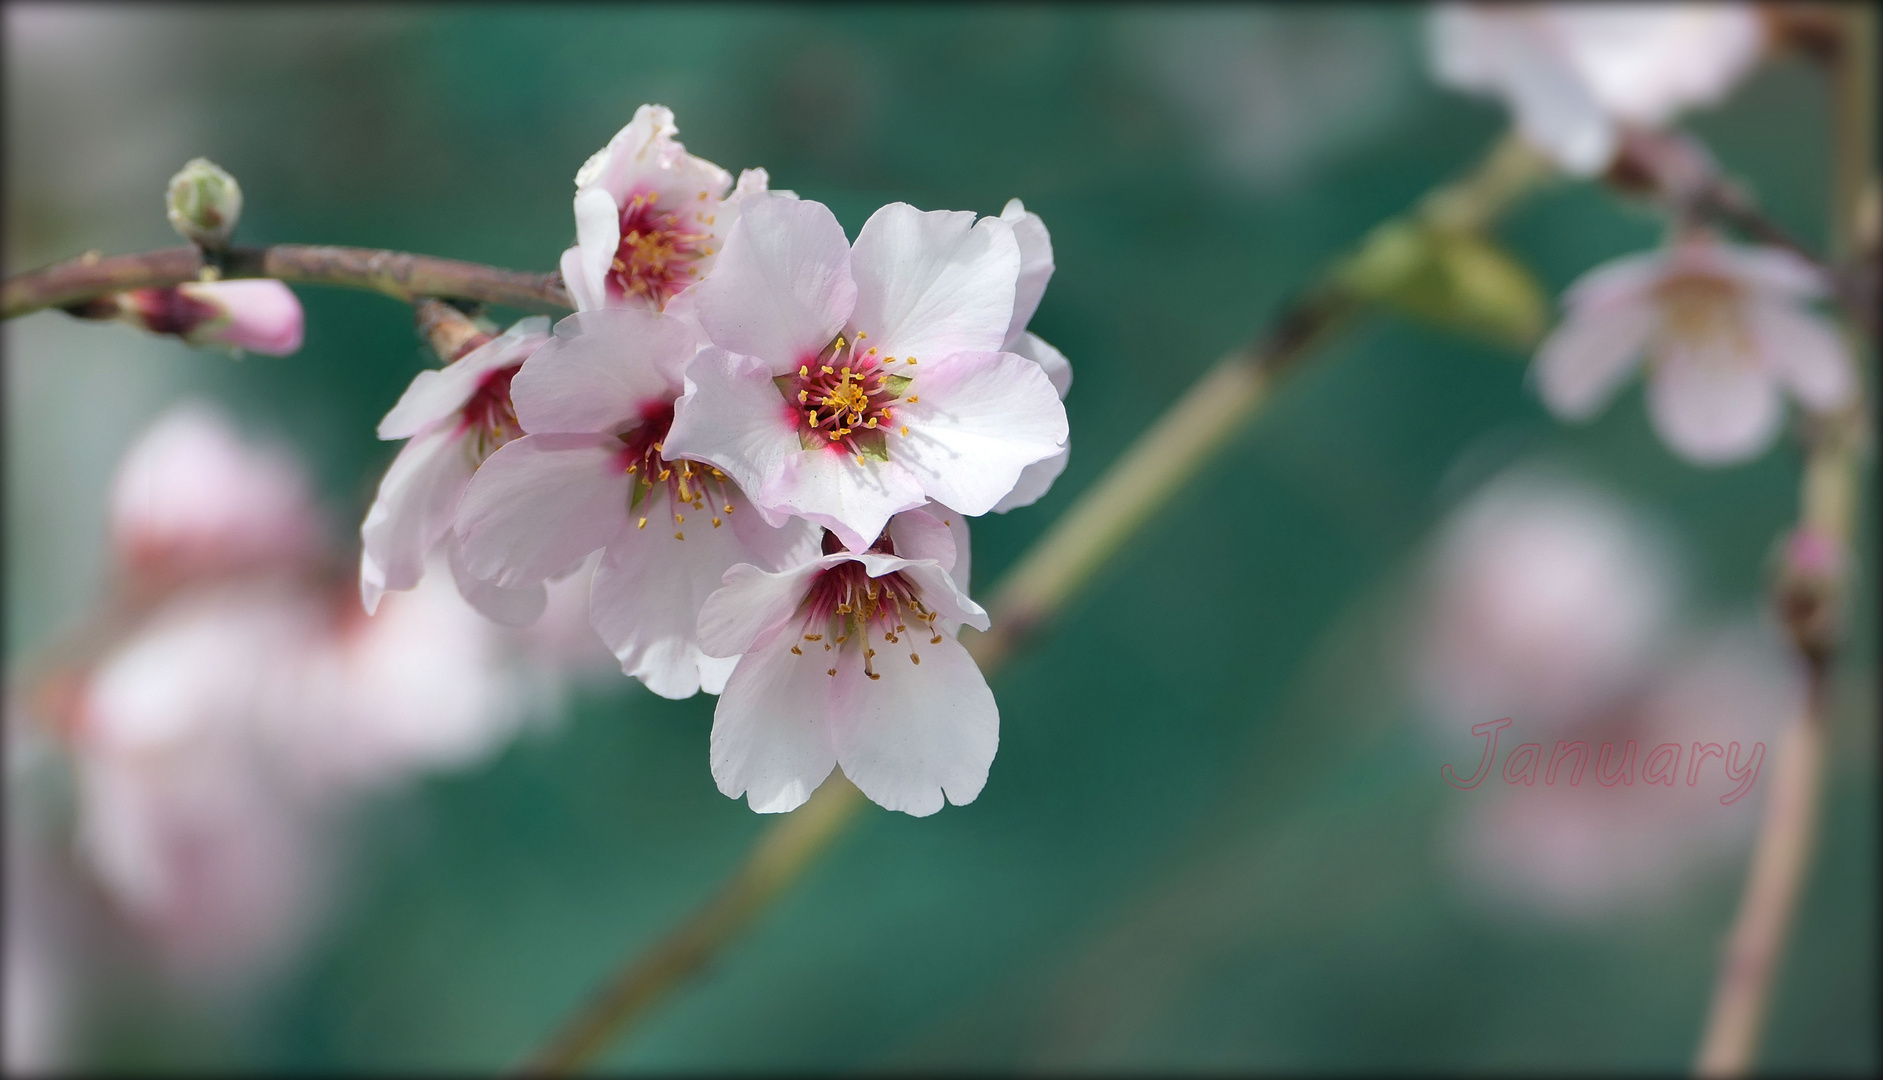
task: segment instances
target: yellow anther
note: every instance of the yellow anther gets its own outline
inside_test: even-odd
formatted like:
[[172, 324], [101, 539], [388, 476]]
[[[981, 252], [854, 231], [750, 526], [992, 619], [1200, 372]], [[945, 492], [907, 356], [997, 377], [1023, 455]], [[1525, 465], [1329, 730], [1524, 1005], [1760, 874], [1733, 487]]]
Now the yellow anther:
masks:
[[909, 431], [907, 425], [903, 425], [900, 429], [900, 434], [905, 437], [908, 437]]
[[714, 517], [712, 520], [712, 524], [714, 528], [719, 528], [722, 524], [722, 520], [718, 517]]
[[833, 667], [828, 670], [827, 675], [834, 677], [836, 674], [836, 669]]
[[676, 514], [674, 518], [676, 524], [684, 524], [684, 515]]
[[821, 365], [821, 374], [829, 374], [834, 373], [834, 369], [827, 365]]
[[637, 525], [637, 529], [644, 528], [649, 520], [645, 515], [639, 518]]
[[800, 390], [798, 395], [798, 399], [801, 404], [807, 403], [808, 399], [808, 391]]
[[929, 640], [931, 644], [939, 644], [942, 640], [941, 634], [937, 634]]
[[801, 365], [799, 371], [799, 377], [808, 377], [808, 367], [804, 365]]
[[871, 671], [866, 673], [871, 680], [880, 680], [881, 674]]
[[915, 403], [919, 402], [919, 397], [914, 395], [910, 395], [907, 400], [911, 403]]
[[793, 654], [801, 656], [803, 655], [802, 650], [798, 646], [794, 645], [789, 649]]
[[919, 654], [912, 652], [910, 656], [912, 664], [919, 665], [920, 661]]
[[659, 474], [657, 480], [663, 482], [671, 478], [672, 472], [671, 468], [663, 468]]
[[[701, 201], [705, 201], [708, 197], [708, 191], [703, 190], [698, 193], [698, 199]], [[650, 197], [649, 202], [654, 200]]]
[[684, 541], [684, 536], [683, 532], [679, 532], [677, 531], [674, 535], [675, 540]]
[[804, 634], [804, 640], [811, 641], [818, 641], [822, 640], [822, 634]]
[[916, 365], [918, 362], [917, 358], [911, 356], [907, 357], [905, 362], [910, 365]]
[[[877, 353], [877, 349], [874, 347], [872, 347], [867, 350], [867, 355], [874, 355]], [[860, 333], [859, 337], [863, 336]]]
[[733, 505], [729, 503], [726, 503], [723, 508], [723, 512], [730, 515], [734, 509]]
[[870, 417], [866, 422], [865, 426], [872, 429], [877, 427], [879, 421], [874, 417]]

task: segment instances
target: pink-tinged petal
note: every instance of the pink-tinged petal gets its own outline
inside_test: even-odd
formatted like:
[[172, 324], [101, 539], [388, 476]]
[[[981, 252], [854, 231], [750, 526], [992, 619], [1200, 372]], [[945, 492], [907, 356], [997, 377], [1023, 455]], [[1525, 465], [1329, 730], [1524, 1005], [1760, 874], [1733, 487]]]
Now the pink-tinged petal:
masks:
[[970, 589], [972, 550], [968, 517], [938, 504], [933, 508], [942, 515], [943, 524], [950, 530], [955, 542], [956, 562], [952, 567], [946, 567], [951, 579], [962, 594], [967, 595]]
[[1563, 307], [1570, 312], [1600, 313], [1619, 305], [1633, 305], [1647, 301], [1659, 285], [1671, 274], [1680, 269], [1675, 251], [1656, 250], [1620, 257], [1606, 262], [1582, 274], [1563, 294]]
[[649, 191], [659, 192], [661, 203], [669, 206], [698, 199], [703, 194], [709, 199], [722, 198], [733, 181], [728, 173], [715, 164], [687, 153], [683, 145], [673, 138], [679, 133], [670, 109], [656, 105], [642, 105], [634, 117], [577, 175], [578, 187], [595, 186], [608, 192], [618, 205], [625, 205], [631, 195]]
[[1635, 367], [1659, 321], [1658, 311], [1646, 302], [1612, 304], [1594, 315], [1574, 308], [1540, 348], [1532, 371], [1542, 398], [1551, 411], [1559, 417], [1571, 420], [1587, 419], [1603, 407]]
[[945, 572], [952, 572], [957, 564], [958, 553], [954, 531], [942, 522], [942, 516], [959, 517], [938, 504], [932, 503], [924, 507], [900, 513], [890, 519], [887, 530], [895, 551], [899, 557], [910, 560], [931, 560], [939, 564]]
[[[815, 531], [802, 522], [792, 522], [786, 529], [771, 530], [756, 522], [760, 544], [749, 544], [735, 524], [743, 507], [736, 506], [733, 514], [679, 507], [685, 521], [676, 525], [664, 493], [637, 508], [649, 518], [647, 526], [624, 529], [608, 546], [594, 578], [590, 610], [591, 624], [621, 662], [623, 671], [665, 698], [685, 698], [699, 691], [711, 673], [710, 690], [720, 690], [732, 665], [711, 659], [700, 644], [701, 612], [709, 597], [720, 591], [727, 571], [741, 564], [771, 565], [782, 554], [815, 556]], [[711, 523], [716, 516], [723, 523], [717, 528]]]
[[596, 310], [605, 306], [605, 294], [602, 282], [590, 279], [582, 264], [582, 247], [573, 246], [565, 250], [559, 261], [559, 269], [564, 284], [576, 311]]
[[436, 427], [414, 438], [401, 449], [379, 486], [378, 493], [361, 526], [362, 546], [361, 577], [362, 597], [366, 612], [373, 614], [384, 591], [410, 589], [418, 583], [424, 571], [426, 557], [437, 542], [449, 532], [461, 499], [477, 465], [471, 446], [449, 427]]
[[[847, 777], [866, 795], [883, 807], [921, 817], [940, 810], [944, 798], [958, 806], [972, 802], [982, 790], [998, 746], [999, 714], [991, 689], [965, 648], [949, 636], [935, 644], [916, 638], [917, 664], [899, 647], [885, 647], [874, 661], [879, 679], [869, 680], [859, 662], [840, 663], [832, 681], [829, 726], [837, 759]], [[815, 670], [824, 660], [806, 655], [797, 666]]]
[[695, 351], [695, 331], [680, 319], [632, 307], [579, 312], [558, 322], [554, 336], [531, 356], [513, 380], [511, 392], [519, 424], [529, 433], [613, 433], [639, 426], [645, 419], [672, 406], [682, 387], [682, 370]]
[[465, 565], [461, 546], [455, 535], [451, 534], [444, 539], [449, 566], [456, 586], [463, 599], [484, 616], [502, 625], [520, 627], [532, 625], [547, 608], [547, 588], [541, 581], [508, 589], [474, 577]]
[[819, 655], [791, 653], [795, 635], [784, 631], [762, 640], [740, 659], [719, 700], [710, 739], [710, 768], [720, 791], [733, 799], [745, 794], [751, 809], [761, 813], [788, 812], [803, 804], [830, 773], [837, 760], [830, 743], [832, 677], [826, 674], [828, 663]]
[[378, 426], [378, 438], [390, 440], [412, 437], [428, 427], [451, 420], [478, 391], [489, 373], [519, 365], [548, 339], [549, 321], [543, 316], [525, 318], [496, 337], [444, 367], [420, 372]]
[[[761, 167], [743, 169], [728, 201], [735, 202], [740, 197], [765, 193], [769, 191], [769, 175], [767, 170]], [[781, 191], [777, 193], [795, 199], [795, 193]]]
[[866, 344], [900, 360], [913, 355], [923, 362], [956, 353], [996, 351], [1003, 346], [1013, 314], [1021, 256], [1011, 226], [997, 218], [976, 219], [972, 212], [920, 211], [905, 203], [891, 203], [874, 213], [860, 231], [851, 256], [857, 291], [852, 324], [870, 335]]
[[1039, 215], [1027, 211], [1019, 198], [1013, 198], [1007, 203], [999, 217], [1012, 228], [1021, 258], [1017, 279], [1014, 309], [1003, 345], [1011, 351], [1019, 351], [1015, 347], [1036, 311], [1055, 268], [1050, 236]]
[[1031, 505], [1046, 494], [1068, 464], [1070, 449], [1068, 441], [1067, 446], [1053, 456], [1026, 466], [1022, 471], [1012, 490], [993, 507], [993, 512], [1001, 513]]
[[1038, 363], [1047, 375], [1059, 397], [1063, 400], [1068, 394], [1073, 378], [1072, 368], [1069, 361], [1058, 349], [1031, 333], [1022, 333], [1006, 350]]
[[868, 547], [881, 532], [891, 515], [921, 506], [927, 499], [917, 478], [896, 462], [867, 459], [861, 464], [842, 450], [819, 448], [800, 451], [785, 459], [784, 468], [764, 485], [753, 499], [772, 509], [798, 515], [832, 530], [849, 549], [859, 551]]
[[1822, 269], [1795, 253], [1778, 248], [1741, 246], [1714, 243], [1707, 246], [1720, 272], [1736, 278], [1756, 290], [1776, 299], [1804, 300], [1821, 298], [1829, 294], [1831, 286], [1829, 275]]
[[[896, 568], [899, 573], [918, 586], [924, 602], [952, 628], [965, 624], [985, 632], [989, 626], [989, 614], [968, 596], [963, 585], [936, 562], [921, 559]], [[872, 576], [880, 576], [877, 569], [871, 568]], [[868, 565], [869, 555], [861, 558]]]
[[1067, 422], [1064, 406], [1040, 365], [1011, 353], [959, 354], [922, 367], [895, 410], [896, 421], [910, 431], [906, 437], [894, 430], [887, 435], [890, 460], [907, 468], [930, 497], [972, 517], [987, 512], [1014, 488], [1024, 467], [1057, 454], [1067, 441]]
[[548, 579], [603, 545], [629, 523], [630, 478], [625, 472], [622, 443], [612, 436], [570, 434], [529, 435], [504, 445], [479, 468], [464, 494], [455, 525], [472, 576], [509, 588]]
[[1768, 370], [1807, 408], [1820, 412], [1838, 409], [1848, 403], [1856, 391], [1854, 361], [1841, 334], [1822, 317], [1781, 302], [1763, 301], [1752, 304], [1748, 318]]
[[731, 352], [762, 358], [776, 375], [789, 370], [819, 353], [842, 328], [855, 306], [857, 291], [851, 276], [851, 253], [841, 226], [827, 207], [814, 201], [756, 194], [742, 199], [740, 217], [729, 233], [711, 274], [695, 288], [695, 302], [702, 325], [713, 344]]
[[666, 456], [706, 462], [718, 467], [746, 492], [755, 492], [784, 470], [786, 460], [800, 452], [796, 413], [773, 382], [769, 365], [759, 358], [732, 354], [709, 346], [701, 350], [687, 369], [686, 392], [675, 405], [675, 417], [664, 444]]
[[721, 586], [702, 605], [699, 618], [699, 642], [708, 656], [735, 657], [753, 648], [755, 643], [778, 632], [798, 614], [811, 579], [823, 570], [847, 559], [841, 554], [814, 559], [782, 571], [770, 571], [748, 564], [733, 565], [724, 573]]
[[1629, 122], [1659, 127], [1685, 107], [1718, 101], [1758, 61], [1763, 45], [1762, 17], [1751, 3], [1661, 4], [1608, 4], [1560, 5], [1548, 10], [1557, 41], [1581, 73], [1595, 98], [1612, 114]]
[[1647, 398], [1651, 416], [1660, 435], [1680, 455], [1698, 464], [1725, 464], [1754, 457], [1771, 445], [1782, 420], [1781, 396], [1770, 375], [1744, 356], [1723, 356], [1713, 352], [1678, 346], [1661, 350], [1649, 379]]
[[590, 295], [578, 297], [571, 293], [579, 309], [596, 309], [607, 305], [605, 283], [620, 242], [620, 205], [607, 191], [597, 187], [579, 191], [574, 200], [574, 213], [576, 222], [579, 277], [588, 289]]

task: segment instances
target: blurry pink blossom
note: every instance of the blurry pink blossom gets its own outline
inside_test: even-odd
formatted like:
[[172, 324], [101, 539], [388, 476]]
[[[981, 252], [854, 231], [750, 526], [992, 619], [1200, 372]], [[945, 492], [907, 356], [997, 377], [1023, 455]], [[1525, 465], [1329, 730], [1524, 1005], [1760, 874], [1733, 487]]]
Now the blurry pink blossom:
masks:
[[1573, 725], [1637, 683], [1670, 632], [1675, 583], [1671, 561], [1652, 531], [1623, 504], [1596, 489], [1545, 473], [1521, 470], [1494, 481], [1454, 512], [1442, 530], [1425, 579], [1422, 610], [1412, 630], [1413, 678], [1431, 716], [1448, 732], [1505, 716], [1550, 731]]
[[1492, 93], [1505, 98], [1521, 136], [1570, 172], [1587, 175], [1602, 171], [1613, 158], [1624, 127], [1661, 127], [1686, 107], [1717, 103], [1757, 62], [1764, 47], [1764, 25], [1750, 3], [1443, 3], [1433, 13], [1429, 26], [1432, 61], [1439, 81], [1463, 90]]
[[[1714, 754], [1736, 742], [1745, 772], [1759, 744], [1770, 747], [1804, 703], [1804, 681], [1788, 651], [1770, 627], [1743, 624], [1720, 631], [1628, 700], [1584, 717], [1560, 738], [1613, 746], [1618, 759], [1630, 741], [1638, 751], [1631, 777], [1615, 778], [1621, 766], [1611, 762], [1612, 785], [1599, 781], [1593, 760], [1577, 785], [1568, 766], [1560, 769], [1552, 782], [1508, 784], [1495, 771], [1478, 791], [1458, 793], [1459, 812], [1449, 836], [1452, 856], [1472, 891], [1487, 902], [1569, 919], [1597, 918], [1669, 897], [1694, 880], [1732, 864], [1752, 837], [1765, 782], [1755, 782], [1744, 797], [1723, 805], [1721, 794], [1733, 786]], [[1670, 783], [1649, 783], [1645, 765], [1658, 752], [1673, 769]], [[1520, 716], [1508, 735], [1513, 745], [1527, 735]], [[1548, 739], [1540, 745], [1546, 758], [1555, 746]]]
[[204, 573], [229, 573], [259, 566], [298, 563], [315, 555], [322, 539], [321, 522], [310, 495], [307, 477], [296, 462], [275, 448], [247, 445], [220, 414], [203, 405], [187, 404], [171, 409], [138, 440], [119, 465], [111, 497], [110, 524], [116, 556], [132, 574], [169, 580]]
[[1782, 422], [1782, 390], [1813, 411], [1831, 411], [1850, 401], [1856, 386], [1851, 353], [1833, 325], [1806, 305], [1828, 291], [1824, 275], [1804, 260], [1780, 249], [1733, 246], [1699, 234], [1684, 238], [1668, 249], [1616, 259], [1583, 275], [1565, 295], [1565, 319], [1538, 351], [1534, 371], [1543, 400], [1560, 417], [1579, 421], [1599, 411], [1645, 355], [1649, 363], [1648, 405], [1657, 431], [1676, 452], [1696, 463], [1721, 464], [1753, 457], [1770, 445]]

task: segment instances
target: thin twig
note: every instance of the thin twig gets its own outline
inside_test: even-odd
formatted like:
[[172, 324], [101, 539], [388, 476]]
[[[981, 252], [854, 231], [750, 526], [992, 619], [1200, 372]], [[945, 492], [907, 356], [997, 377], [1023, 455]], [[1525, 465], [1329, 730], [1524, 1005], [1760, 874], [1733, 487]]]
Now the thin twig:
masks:
[[[345, 247], [284, 244], [263, 247], [235, 248], [228, 251], [219, 272], [222, 278], [271, 278], [287, 282], [367, 289], [409, 303], [426, 296], [500, 304], [532, 311], [553, 312], [573, 307], [557, 273], [536, 274], [406, 252]], [[0, 316], [9, 319], [43, 309], [75, 307], [105, 294], [140, 288], [172, 286], [202, 280], [206, 264], [202, 252], [191, 245], [133, 254], [104, 256], [94, 253], [6, 279]]]
[[[1806, 574], [1788, 560], [1775, 594], [1779, 613], [1809, 674], [1808, 705], [1779, 745], [1775, 776], [1736, 918], [1727, 939], [1695, 1065], [1696, 1074], [1705, 1078], [1746, 1076], [1756, 1062], [1773, 989], [1815, 846], [1841, 620], [1854, 567], [1849, 567], [1865, 450], [1865, 405], [1861, 399], [1839, 415], [1822, 420], [1807, 430], [1807, 457], [1801, 485], [1800, 532], [1836, 556], [1833, 567]], [[1841, 46], [1831, 51], [1836, 153], [1833, 244], [1848, 266], [1870, 267], [1870, 280], [1858, 297], [1872, 288], [1879, 241], [1874, 205], [1865, 213], [1864, 200], [1875, 198], [1874, 10], [1853, 4], [1840, 12], [1843, 20]], [[1853, 314], [1853, 323], [1875, 334], [1874, 310]]]
[[[1353, 320], [1365, 303], [1347, 290], [1344, 260], [1284, 311], [1259, 342], [1226, 355], [1119, 457], [1006, 575], [988, 603], [993, 630], [985, 635], [964, 634], [964, 643], [985, 673], [991, 673], [1033, 636], [1166, 504], [1183, 492], [1208, 461], [1267, 401], [1277, 376], [1291, 370]], [[837, 773], [808, 802], [769, 830], [730, 880], [697, 912], [628, 961], [520, 1071], [529, 1076], [566, 1075], [589, 1061], [669, 991], [706, 965], [825, 850], [865, 804], [861, 794]], [[1550, 175], [1532, 152], [1508, 139], [1468, 176], [1433, 193], [1415, 212], [1421, 223], [1456, 230], [1484, 227]]]

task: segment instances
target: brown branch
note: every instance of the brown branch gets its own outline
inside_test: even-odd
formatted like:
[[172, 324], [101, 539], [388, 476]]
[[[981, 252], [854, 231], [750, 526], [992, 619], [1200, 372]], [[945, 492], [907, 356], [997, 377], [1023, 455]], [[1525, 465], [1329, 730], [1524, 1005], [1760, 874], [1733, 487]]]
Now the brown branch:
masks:
[[[360, 248], [284, 244], [229, 250], [219, 269], [222, 278], [271, 278], [287, 282], [330, 285], [375, 291], [407, 303], [429, 296], [498, 304], [534, 311], [552, 312], [573, 307], [557, 273], [535, 274], [412, 253]], [[133, 254], [104, 256], [95, 253], [6, 279], [0, 317], [9, 319], [43, 309], [75, 307], [105, 294], [139, 288], [174, 286], [203, 279], [206, 263], [202, 252], [191, 245]]]

